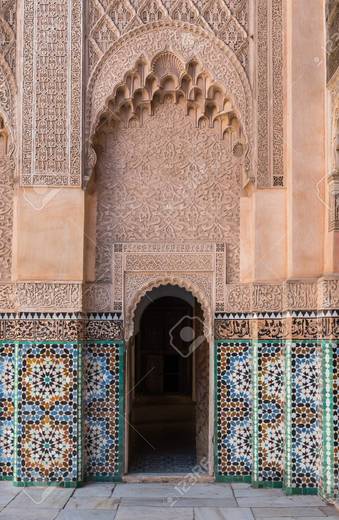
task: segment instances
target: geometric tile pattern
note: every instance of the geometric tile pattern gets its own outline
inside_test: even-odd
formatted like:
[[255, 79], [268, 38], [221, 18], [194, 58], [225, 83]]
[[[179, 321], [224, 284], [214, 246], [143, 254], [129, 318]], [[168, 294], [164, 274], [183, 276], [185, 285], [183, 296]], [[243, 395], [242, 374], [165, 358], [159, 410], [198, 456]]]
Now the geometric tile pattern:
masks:
[[15, 439], [16, 447], [15, 451], [14, 480], [23, 483], [36, 483], [46, 481], [53, 483], [62, 482], [73, 486], [81, 477], [81, 420], [81, 344], [44, 342], [43, 343], [25, 342], [16, 345], [16, 362], [17, 378]]
[[280, 342], [263, 342], [258, 344], [258, 357], [257, 416], [257, 446], [253, 456], [256, 458], [257, 470], [257, 482], [262, 482], [274, 484], [283, 480], [284, 460], [284, 400], [283, 396], [284, 388], [284, 367], [283, 348]]
[[329, 341], [322, 341], [322, 380], [321, 384], [322, 398], [322, 407], [320, 411], [320, 417], [322, 433], [322, 446], [321, 459], [322, 465], [319, 486], [322, 497], [332, 497], [334, 493], [334, 475], [338, 476], [338, 465], [335, 460], [337, 455], [338, 445], [334, 451], [334, 444], [335, 426], [337, 423], [338, 412], [335, 394], [337, 383], [336, 366], [337, 362], [336, 357], [336, 348], [335, 344]]
[[216, 341], [216, 434], [217, 438], [216, 471], [216, 477], [222, 480], [250, 480], [252, 461], [251, 418], [251, 341], [236, 341]]
[[85, 406], [85, 474], [87, 479], [106, 480], [116, 480], [121, 478], [122, 472], [123, 426], [124, 422], [123, 409], [123, 342], [115, 342], [107, 341], [95, 341], [87, 343], [84, 356]]
[[333, 347], [332, 355], [333, 357], [333, 377], [333, 444], [333, 460], [334, 472], [333, 470], [334, 478], [334, 496], [338, 498], [339, 496], [339, 342], [335, 342], [337, 343], [332, 343]]
[[14, 438], [14, 361], [15, 347], [13, 343], [1, 341], [0, 344], [0, 480], [12, 478], [13, 472]]
[[287, 352], [288, 360], [286, 366], [286, 393], [287, 443], [287, 462], [288, 468], [285, 484], [286, 490], [290, 492], [298, 488], [298, 492], [314, 490], [318, 487], [319, 475], [320, 448], [321, 443], [319, 413], [320, 385], [320, 376], [321, 372], [318, 342], [294, 341], [288, 345]]

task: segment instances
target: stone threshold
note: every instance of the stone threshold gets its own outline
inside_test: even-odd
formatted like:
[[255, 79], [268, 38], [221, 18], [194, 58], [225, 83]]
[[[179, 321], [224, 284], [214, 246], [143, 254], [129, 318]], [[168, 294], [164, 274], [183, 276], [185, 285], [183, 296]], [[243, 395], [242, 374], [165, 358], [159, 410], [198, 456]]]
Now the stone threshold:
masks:
[[[176, 483], [174, 484], [180, 483], [186, 478], [192, 475], [189, 471], [185, 473], [172, 473], [168, 474], [152, 473], [130, 473], [122, 476], [122, 481], [126, 483]], [[203, 483], [215, 482], [215, 477], [208, 475], [200, 475], [194, 474], [194, 478], [197, 478], [196, 482]]]

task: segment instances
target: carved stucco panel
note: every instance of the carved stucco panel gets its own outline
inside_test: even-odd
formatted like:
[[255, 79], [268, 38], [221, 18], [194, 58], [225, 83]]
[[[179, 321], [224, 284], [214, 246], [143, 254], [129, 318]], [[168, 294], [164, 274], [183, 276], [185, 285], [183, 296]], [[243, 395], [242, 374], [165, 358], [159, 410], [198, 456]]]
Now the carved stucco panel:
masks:
[[13, 182], [15, 166], [13, 160], [9, 157], [0, 157], [0, 281], [11, 281], [12, 249], [13, 217], [13, 201], [14, 187]]
[[25, 185], [81, 185], [81, 136], [82, 83], [82, 0], [60, 0], [56, 2], [47, 2], [40, 0], [24, 0], [23, 5], [24, 28], [23, 41], [23, 91], [22, 114], [22, 171], [21, 182]]
[[222, 84], [233, 100], [242, 120], [245, 132], [251, 148], [253, 139], [252, 132], [252, 98], [251, 91], [247, 77], [235, 55], [218, 40], [202, 29], [184, 25], [180, 23], [168, 22], [160, 23], [150, 24], [146, 27], [132, 31], [122, 38], [107, 52], [98, 65], [91, 78], [88, 89], [87, 112], [87, 136], [93, 133], [98, 121], [98, 116], [105, 106], [106, 101], [112, 93], [112, 87], [121, 82], [126, 71], [132, 69], [136, 61], [143, 55], [150, 61], [156, 54], [165, 50], [170, 50], [181, 58], [184, 63], [188, 62], [193, 56], [197, 58], [209, 72], [214, 79]]
[[167, 20], [178, 21], [203, 28], [223, 41], [236, 55], [244, 69], [248, 69], [249, 17], [249, 0], [121, 0], [89, 0], [88, 32], [89, 36], [89, 68], [91, 72], [106, 51], [110, 48], [113, 43], [128, 32], [151, 22], [156, 22]]
[[[97, 244], [96, 275], [98, 281], [111, 281], [115, 276], [112, 272], [113, 243], [139, 241], [159, 243], [170, 242], [183, 243], [194, 240], [200, 242], [213, 240], [226, 245], [220, 253], [227, 258], [227, 281], [237, 281], [239, 274], [239, 236], [240, 164], [212, 129], [197, 129], [190, 118], [186, 117], [181, 106], [170, 103], [158, 106], [154, 116], [146, 116], [142, 128], [116, 128], [106, 137], [97, 167]], [[226, 282], [226, 261], [219, 259], [217, 267]], [[118, 250], [113, 262], [121, 264]]]
[[213, 259], [212, 255], [192, 254], [183, 254], [185, 253], [171, 255], [167, 253], [160, 253], [158, 254], [130, 254], [126, 255], [125, 269], [128, 271], [143, 271], [146, 269], [149, 271], [167, 271], [174, 270], [179, 271], [187, 269], [194, 271], [214, 271]]
[[284, 184], [284, 80], [284, 12], [282, 0], [258, 0], [256, 4], [256, 61], [257, 95], [257, 154], [258, 158], [257, 179], [257, 184], [259, 188], [275, 186], [281, 188]]

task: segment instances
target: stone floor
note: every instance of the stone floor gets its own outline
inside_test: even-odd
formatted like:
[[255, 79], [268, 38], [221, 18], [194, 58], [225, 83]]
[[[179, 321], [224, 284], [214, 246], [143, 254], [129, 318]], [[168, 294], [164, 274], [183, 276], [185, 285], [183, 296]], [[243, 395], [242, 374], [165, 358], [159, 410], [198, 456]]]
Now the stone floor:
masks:
[[127, 484], [91, 483], [77, 490], [51, 487], [45, 488], [30, 487], [25, 489], [13, 487], [10, 482], [0, 482], [0, 520], [279, 520], [317, 520], [333, 520], [339, 518], [339, 513], [333, 506], [329, 506], [317, 496], [285, 496], [281, 490], [254, 489], [247, 484], [194, 483], [185, 478], [180, 484], [149, 483]]

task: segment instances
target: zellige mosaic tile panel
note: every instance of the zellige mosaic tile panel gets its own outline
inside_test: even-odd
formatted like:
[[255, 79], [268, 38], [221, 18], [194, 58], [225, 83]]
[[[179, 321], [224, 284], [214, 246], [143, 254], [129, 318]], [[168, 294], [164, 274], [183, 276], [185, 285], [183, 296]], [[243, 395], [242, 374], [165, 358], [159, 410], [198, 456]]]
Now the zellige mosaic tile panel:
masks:
[[216, 465], [217, 478], [231, 478], [241, 480], [250, 479], [252, 460], [251, 421], [251, 345], [249, 341], [217, 341], [216, 346], [216, 429], [217, 444]]
[[17, 375], [15, 441], [16, 440], [15, 481], [23, 483], [51, 482], [76, 483], [81, 477], [81, 444], [78, 440], [82, 438], [80, 410], [81, 412], [81, 345], [76, 343], [26, 342], [16, 345], [16, 365]]
[[123, 363], [123, 342], [94, 341], [87, 344], [85, 349], [84, 364], [85, 398], [85, 464], [86, 478], [93, 478], [105, 480], [118, 479], [122, 473], [123, 427], [122, 403], [123, 397], [122, 373]]

